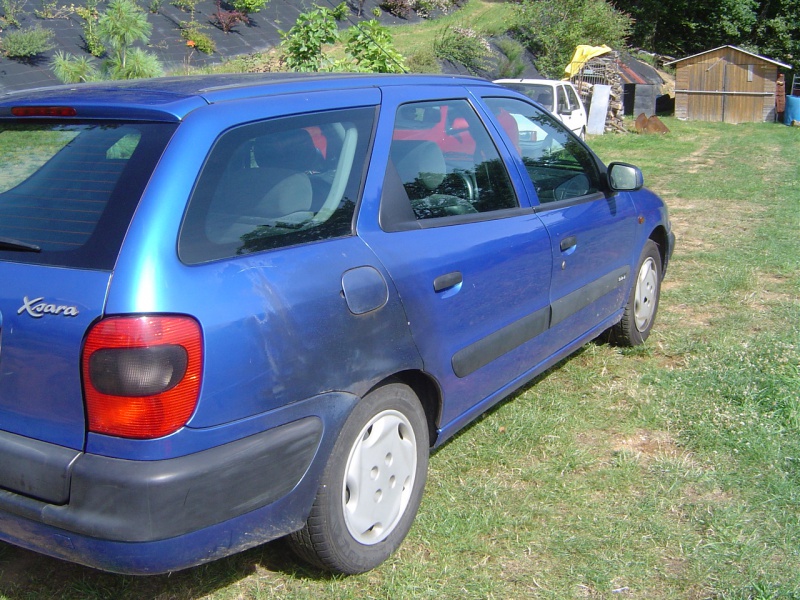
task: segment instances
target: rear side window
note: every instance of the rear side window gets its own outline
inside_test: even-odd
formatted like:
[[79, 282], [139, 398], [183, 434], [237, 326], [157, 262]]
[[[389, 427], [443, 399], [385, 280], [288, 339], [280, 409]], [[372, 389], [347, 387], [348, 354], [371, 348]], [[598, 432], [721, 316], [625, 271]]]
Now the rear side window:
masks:
[[288, 117], [244, 125], [228, 131], [217, 140], [205, 164], [191, 197], [179, 239], [179, 255], [184, 264], [192, 264], [344, 236], [352, 234], [354, 213], [365, 171], [375, 112], [373, 108], [359, 108]]
[[107, 270], [113, 267], [123, 236], [146, 183], [174, 128], [173, 124], [111, 123], [0, 123], [0, 258], [13, 261]]

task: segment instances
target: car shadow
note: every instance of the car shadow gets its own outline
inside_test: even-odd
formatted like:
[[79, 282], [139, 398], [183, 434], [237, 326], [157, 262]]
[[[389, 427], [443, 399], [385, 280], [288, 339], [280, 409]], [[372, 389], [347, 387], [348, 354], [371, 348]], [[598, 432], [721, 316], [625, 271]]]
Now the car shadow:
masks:
[[228, 557], [203, 565], [164, 575], [137, 576], [113, 574], [43, 555], [0, 542], [0, 598], [11, 600], [28, 600], [32, 598], [58, 598], [62, 600], [84, 600], [88, 598], [113, 598], [117, 600], [140, 600], [150, 598], [162, 600], [203, 598], [233, 585], [259, 572], [273, 573], [277, 577], [285, 577], [322, 581], [332, 579], [334, 575], [307, 566], [293, 555], [284, 540], [279, 539]]

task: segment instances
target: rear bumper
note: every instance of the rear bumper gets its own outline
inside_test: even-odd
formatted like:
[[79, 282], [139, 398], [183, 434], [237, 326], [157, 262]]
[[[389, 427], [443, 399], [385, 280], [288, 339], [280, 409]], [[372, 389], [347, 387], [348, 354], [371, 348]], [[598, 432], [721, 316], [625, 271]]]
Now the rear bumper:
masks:
[[[0, 540], [64, 559], [120, 573], [160, 573], [192, 566], [277, 538], [301, 527], [315, 495], [320, 475], [337, 432], [355, 399], [345, 394], [335, 394], [330, 412], [309, 416], [203, 452], [168, 460], [132, 461], [75, 452], [68, 470], [68, 499], [61, 505], [30, 495], [32, 490], [10, 491], [8, 481], [0, 481], [0, 517]], [[16, 435], [13, 444], [0, 444], [0, 450], [16, 446], [18, 454], [32, 454]], [[41, 488], [57, 497], [64, 488], [50, 484]], [[14, 456], [0, 455], [0, 465], [14, 462]], [[46, 464], [42, 442], [32, 442]], [[62, 461], [70, 457], [61, 450], [54, 454]], [[64, 473], [63, 467], [42, 474]]]

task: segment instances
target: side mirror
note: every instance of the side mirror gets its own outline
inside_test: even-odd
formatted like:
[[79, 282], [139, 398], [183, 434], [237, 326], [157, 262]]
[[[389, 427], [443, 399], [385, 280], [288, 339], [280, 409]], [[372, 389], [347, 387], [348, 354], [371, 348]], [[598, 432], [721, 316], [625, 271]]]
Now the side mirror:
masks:
[[644, 184], [642, 172], [638, 167], [629, 164], [617, 162], [613, 162], [608, 165], [607, 176], [610, 188], [614, 191], [635, 191], [641, 189]]

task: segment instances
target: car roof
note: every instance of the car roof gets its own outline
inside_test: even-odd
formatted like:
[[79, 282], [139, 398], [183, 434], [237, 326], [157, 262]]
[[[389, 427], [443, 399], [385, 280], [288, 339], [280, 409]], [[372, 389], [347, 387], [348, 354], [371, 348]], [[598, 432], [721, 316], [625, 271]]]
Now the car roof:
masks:
[[381, 87], [399, 85], [494, 85], [486, 80], [475, 77], [440, 75], [351, 74], [333, 73], [268, 73], [264, 74], [225, 74], [169, 77], [135, 80], [108, 81], [55, 86], [0, 94], [0, 118], [10, 116], [12, 107], [27, 106], [67, 106], [81, 109], [80, 116], [88, 118], [131, 118], [179, 121], [193, 110], [203, 105], [240, 99], [296, 93], [365, 87]]

